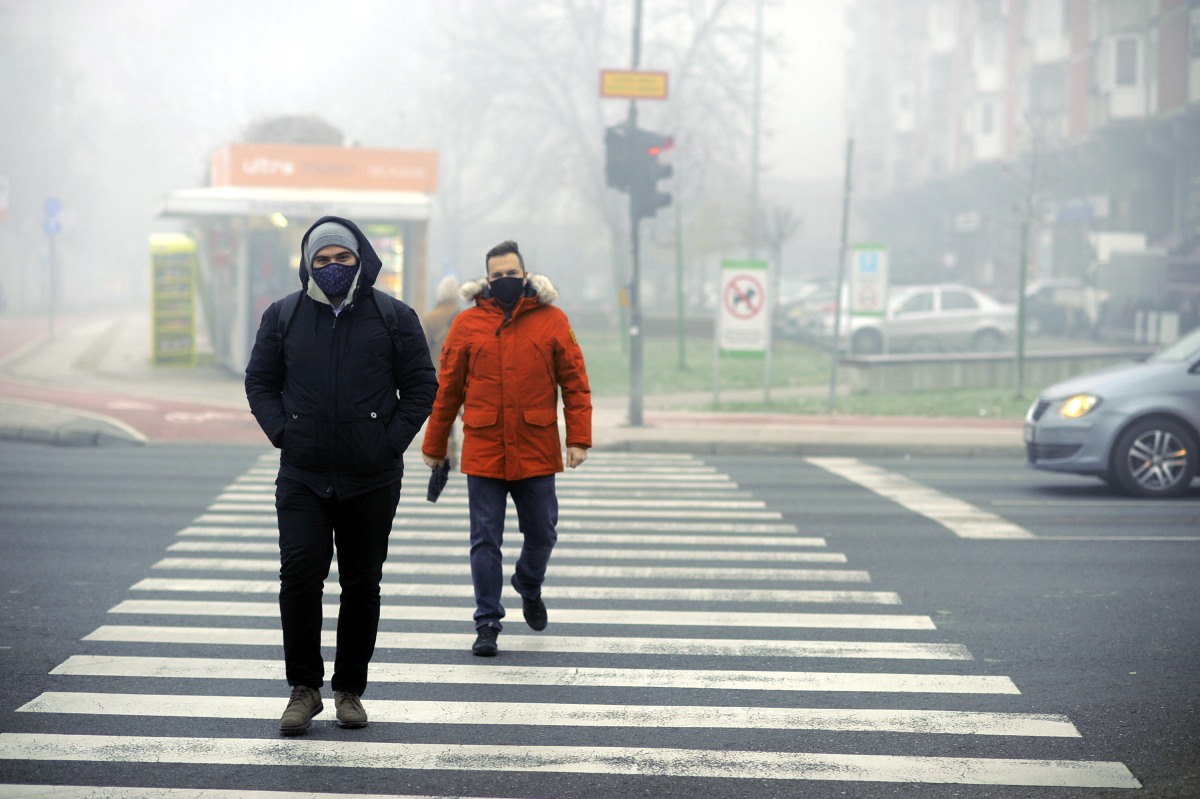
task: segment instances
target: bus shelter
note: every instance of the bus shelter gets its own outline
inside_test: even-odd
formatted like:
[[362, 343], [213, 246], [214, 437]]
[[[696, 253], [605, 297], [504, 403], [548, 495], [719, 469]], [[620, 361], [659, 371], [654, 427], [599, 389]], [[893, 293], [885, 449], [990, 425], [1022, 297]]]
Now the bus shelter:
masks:
[[244, 369], [262, 313], [274, 301], [300, 288], [298, 273], [301, 237], [315, 219], [325, 215], [343, 216], [356, 222], [369, 238], [384, 263], [376, 286], [423, 312], [426, 285], [428, 226], [437, 177], [437, 153], [420, 151], [238, 143], [214, 155], [209, 186], [171, 191], [165, 196], [160, 216], [182, 222], [185, 236], [195, 244], [195, 293], [216, 363], [239, 374]]

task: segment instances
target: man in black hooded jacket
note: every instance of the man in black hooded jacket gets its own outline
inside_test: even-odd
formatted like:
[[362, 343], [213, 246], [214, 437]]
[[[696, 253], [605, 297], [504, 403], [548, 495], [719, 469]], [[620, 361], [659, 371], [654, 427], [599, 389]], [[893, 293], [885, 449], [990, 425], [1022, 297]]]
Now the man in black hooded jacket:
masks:
[[382, 263], [364, 233], [350, 220], [326, 215], [307, 231], [301, 243], [300, 294], [275, 302], [264, 312], [246, 371], [245, 388], [252, 413], [273, 445], [281, 450], [276, 496], [281, 562], [280, 604], [287, 680], [293, 691], [279, 724], [282, 734], [302, 734], [323, 708], [320, 691], [325, 675], [321, 654], [322, 591], [336, 545], [341, 594], [334, 670], [331, 681], [339, 727], [364, 727], [368, 719], [361, 703], [378, 628], [382, 569], [400, 492], [403, 454], [429, 415], [438, 385], [419, 318], [409, 306], [387, 295], [371, 296]]

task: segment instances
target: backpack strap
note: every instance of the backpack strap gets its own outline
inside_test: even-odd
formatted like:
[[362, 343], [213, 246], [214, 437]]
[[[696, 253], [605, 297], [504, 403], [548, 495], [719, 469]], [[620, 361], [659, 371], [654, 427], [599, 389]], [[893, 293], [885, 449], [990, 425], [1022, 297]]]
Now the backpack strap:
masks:
[[284, 297], [281, 302], [280, 310], [277, 322], [277, 329], [281, 339], [285, 338], [291, 322], [298, 308], [303, 292], [301, 289]]
[[396, 342], [398, 335], [398, 321], [395, 309], [390, 300], [391, 298], [383, 292], [373, 287], [372, 286], [371, 293], [381, 316], [384, 320], [387, 328], [394, 342]]

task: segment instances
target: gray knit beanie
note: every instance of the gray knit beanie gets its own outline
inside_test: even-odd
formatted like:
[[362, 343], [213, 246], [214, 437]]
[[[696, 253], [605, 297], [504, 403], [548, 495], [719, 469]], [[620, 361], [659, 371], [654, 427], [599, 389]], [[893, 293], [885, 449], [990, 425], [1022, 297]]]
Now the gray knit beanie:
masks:
[[345, 226], [337, 222], [330, 221], [321, 224], [312, 230], [309, 235], [305, 255], [305, 262], [311, 267], [312, 257], [326, 246], [335, 245], [343, 247], [354, 253], [355, 257], [359, 257], [358, 242], [353, 232]]

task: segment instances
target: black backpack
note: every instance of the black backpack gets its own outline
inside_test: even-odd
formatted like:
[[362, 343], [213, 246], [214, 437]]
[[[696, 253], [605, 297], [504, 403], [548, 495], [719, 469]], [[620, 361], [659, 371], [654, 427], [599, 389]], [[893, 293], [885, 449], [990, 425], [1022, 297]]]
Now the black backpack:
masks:
[[[381, 316], [384, 320], [390, 337], [392, 341], [394, 357], [393, 364], [393, 373], [395, 370], [395, 360], [402, 352], [399, 340], [400, 336], [397, 316], [390, 297], [372, 287], [369, 292], [373, 298]], [[301, 289], [282, 298], [277, 324], [277, 329], [280, 336], [280, 351], [282, 356], [282, 344], [305, 291]]]
[[[398, 339], [398, 322], [394, 307], [387, 296], [373, 288], [369, 291], [373, 298], [381, 316], [384, 320], [394, 345]], [[303, 288], [286, 296], [282, 299], [278, 321], [278, 331], [281, 337], [285, 337], [291, 322], [298, 308], [300, 300], [305, 292]]]

